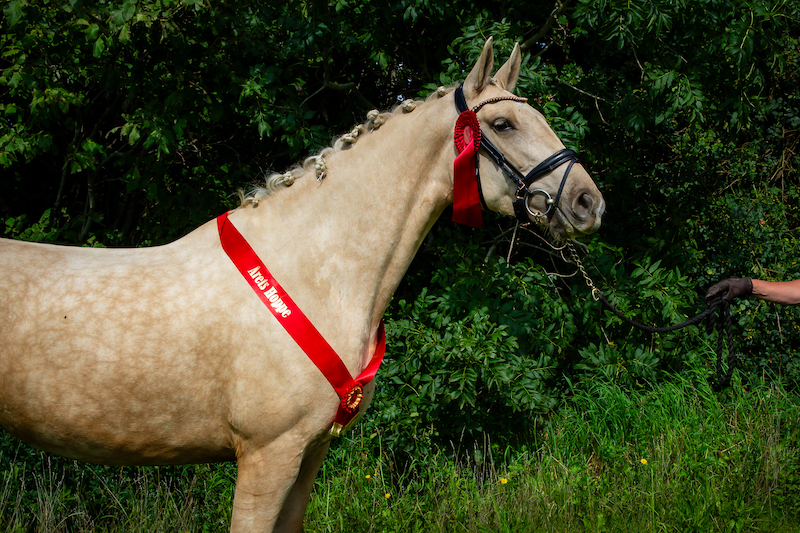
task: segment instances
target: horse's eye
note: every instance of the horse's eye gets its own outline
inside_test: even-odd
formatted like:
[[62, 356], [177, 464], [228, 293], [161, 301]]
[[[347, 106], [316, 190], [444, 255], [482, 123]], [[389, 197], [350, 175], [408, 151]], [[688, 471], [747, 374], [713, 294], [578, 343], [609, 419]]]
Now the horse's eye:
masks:
[[495, 131], [500, 132], [510, 131], [514, 129], [514, 126], [506, 119], [501, 118], [494, 121], [492, 126]]

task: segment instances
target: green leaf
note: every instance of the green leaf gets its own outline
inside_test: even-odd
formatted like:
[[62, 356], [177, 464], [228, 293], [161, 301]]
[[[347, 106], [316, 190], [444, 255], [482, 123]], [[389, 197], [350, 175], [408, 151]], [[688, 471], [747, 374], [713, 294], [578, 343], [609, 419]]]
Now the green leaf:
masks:
[[104, 38], [100, 37], [94, 42], [93, 51], [93, 56], [98, 59], [102, 54], [105, 49], [105, 43]]
[[3, 11], [10, 28], [17, 24], [24, 14], [24, 8], [28, 5], [28, 0], [11, 0], [6, 5]]

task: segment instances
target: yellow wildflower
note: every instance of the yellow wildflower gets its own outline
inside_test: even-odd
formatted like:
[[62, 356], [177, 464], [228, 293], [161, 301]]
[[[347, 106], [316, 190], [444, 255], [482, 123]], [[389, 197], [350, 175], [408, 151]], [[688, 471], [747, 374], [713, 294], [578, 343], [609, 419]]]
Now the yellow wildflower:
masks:
[[501, 484], [506, 484], [508, 483], [508, 479], [506, 478], [501, 478], [500, 481]]
[[644, 465], [645, 465], [649, 462], [646, 459], [642, 458], [639, 462]]

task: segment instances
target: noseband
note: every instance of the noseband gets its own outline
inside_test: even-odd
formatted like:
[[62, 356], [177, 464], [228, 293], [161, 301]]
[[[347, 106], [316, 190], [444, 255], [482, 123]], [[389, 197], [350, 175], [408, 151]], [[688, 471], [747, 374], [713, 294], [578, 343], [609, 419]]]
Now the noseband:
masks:
[[[516, 168], [490, 140], [484, 135], [480, 133], [480, 146], [517, 186], [516, 198], [513, 203], [516, 218], [523, 222], [529, 222], [531, 217], [538, 219], [546, 217], [550, 220], [558, 206], [567, 179], [573, 165], [579, 161], [576, 153], [569, 149], [562, 149], [544, 160], [526, 175]], [[545, 175], [553, 171], [564, 163], [568, 164], [554, 199], [545, 189], [530, 189], [532, 184]], [[511, 96], [491, 98], [477, 105], [470, 111], [467, 105], [462, 85], [455, 90], [455, 102], [459, 113], [469, 112], [476, 113], [485, 105], [506, 100], [524, 102], [526, 98]], [[533, 213], [528, 204], [529, 199], [538, 194], [546, 196], [547, 209], [542, 213]], [[481, 204], [486, 208], [481, 187], [477, 153], [475, 153], [475, 176]]]

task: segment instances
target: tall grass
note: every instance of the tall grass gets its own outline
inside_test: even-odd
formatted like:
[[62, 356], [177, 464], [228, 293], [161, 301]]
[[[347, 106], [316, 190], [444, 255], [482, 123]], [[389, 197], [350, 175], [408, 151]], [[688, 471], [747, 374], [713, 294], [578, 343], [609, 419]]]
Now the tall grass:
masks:
[[800, 531], [800, 408], [797, 397], [789, 395], [779, 386], [760, 382], [750, 388], [738, 383], [719, 398], [705, 385], [680, 377], [649, 390], [626, 392], [611, 383], [599, 382], [578, 389], [525, 448], [500, 452], [490, 445], [469, 460], [454, 461], [442, 453], [417, 460], [407, 475], [394, 478], [385, 461], [375, 461], [351, 448], [336, 451], [322, 472], [308, 512], [309, 531], [420, 531], [441, 532], [528, 531]]
[[231, 465], [201, 465], [182, 467], [103, 467], [53, 457], [20, 444], [15, 444], [17, 452], [25, 453], [27, 459], [23, 462], [16, 456], [0, 458], [4, 469], [0, 478], [0, 532], [97, 532], [138, 531], [161, 532], [196, 531], [227, 531], [235, 478], [235, 467]]
[[[719, 396], [701, 380], [680, 376], [646, 390], [626, 391], [607, 381], [581, 385], [524, 445], [506, 449], [490, 442], [458, 455], [445, 450], [397, 463], [389, 451], [380, 448], [380, 436], [371, 438], [356, 431], [333, 448], [319, 475], [305, 519], [308, 532], [461, 532], [752, 531], [783, 532], [800, 530], [800, 399], [775, 383], [756, 379], [748, 387], [739, 381]], [[3, 456], [0, 483], [0, 531], [227, 531], [235, 472], [231, 465], [172, 468], [100, 468], [35, 454], [24, 461]]]

